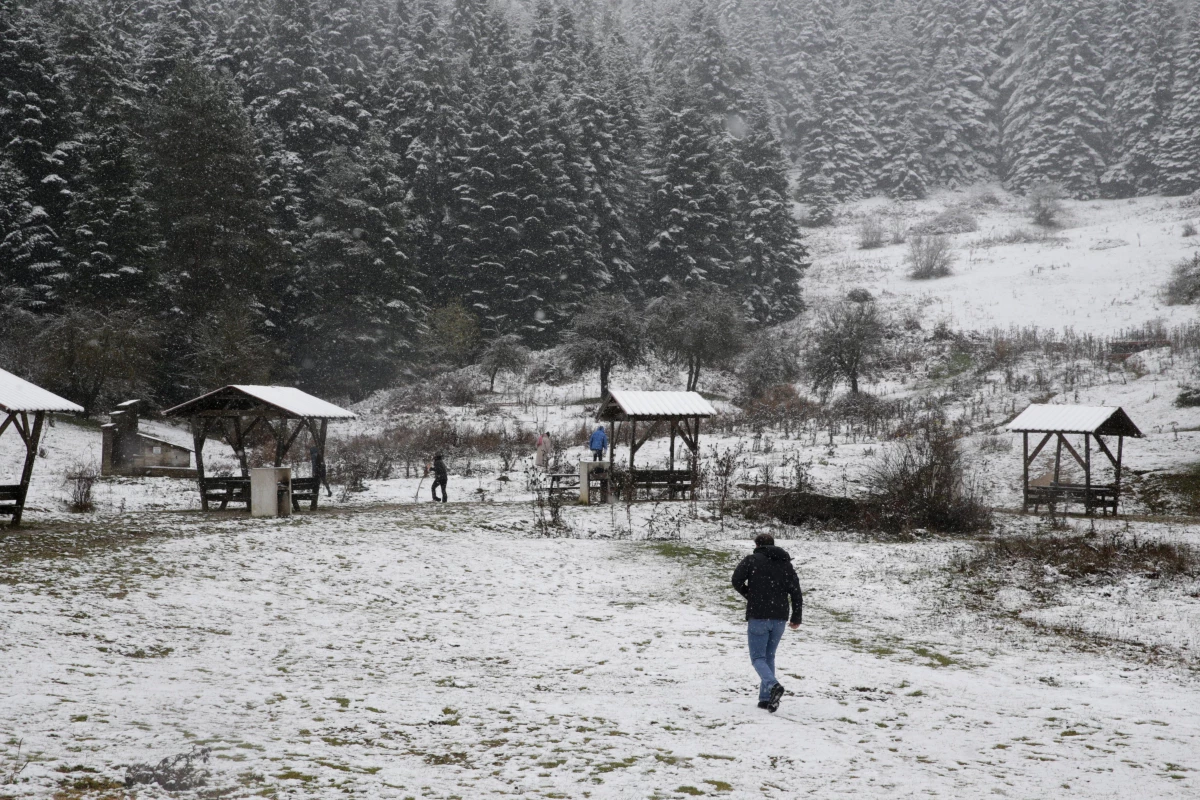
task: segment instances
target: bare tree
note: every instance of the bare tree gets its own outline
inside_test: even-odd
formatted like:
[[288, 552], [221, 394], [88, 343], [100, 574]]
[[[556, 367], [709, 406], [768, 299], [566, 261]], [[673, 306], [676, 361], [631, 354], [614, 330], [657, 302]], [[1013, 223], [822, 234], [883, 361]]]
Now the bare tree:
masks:
[[846, 382], [853, 394], [859, 393], [859, 380], [877, 373], [883, 349], [885, 326], [874, 303], [843, 302], [821, 313], [807, 354], [806, 365], [815, 391], [827, 394], [839, 383]]
[[518, 373], [525, 368], [529, 358], [529, 350], [523, 345], [521, 337], [516, 334], [506, 334], [498, 337], [488, 344], [481, 355], [479, 363], [489, 377], [489, 392], [494, 392], [495, 379], [500, 372]]
[[745, 328], [742, 309], [732, 296], [715, 288], [706, 287], [678, 292], [655, 301], [650, 307], [651, 315], [650, 332], [655, 347], [668, 362], [688, 368], [687, 391], [697, 391], [701, 369], [716, 366], [737, 356], [745, 348]]
[[645, 328], [637, 311], [622, 295], [608, 295], [595, 298], [586, 309], [578, 314], [564, 337], [564, 351], [574, 371], [599, 370], [602, 395], [607, 392], [612, 369], [618, 365], [631, 367], [643, 362], [645, 354]]
[[426, 319], [426, 332], [423, 338], [423, 350], [426, 358], [436, 366], [454, 368], [468, 366], [477, 351], [480, 333], [477, 319], [458, 302], [429, 310]]
[[106, 314], [86, 309], [69, 309], [46, 324], [36, 340], [38, 372], [44, 383], [84, 406], [88, 413], [94, 413], [101, 401], [113, 400], [119, 395], [147, 392], [158, 345], [158, 335], [154, 327], [131, 310]]
[[737, 373], [743, 384], [743, 392], [746, 399], [758, 399], [773, 387], [794, 382], [799, 376], [800, 352], [795, 342], [782, 335], [762, 333], [752, 341], [738, 367]]
[[922, 234], [913, 236], [909, 242], [909, 251], [906, 258], [910, 266], [909, 276], [916, 279], [926, 279], [949, 276], [955, 257], [952, 246], [947, 236]]

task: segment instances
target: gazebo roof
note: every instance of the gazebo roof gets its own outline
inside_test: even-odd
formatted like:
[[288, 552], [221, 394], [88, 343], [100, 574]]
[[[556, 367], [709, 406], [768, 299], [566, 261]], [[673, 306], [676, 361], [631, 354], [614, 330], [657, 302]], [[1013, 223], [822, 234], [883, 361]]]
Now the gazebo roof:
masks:
[[611, 390], [603, 399], [597, 412], [596, 419], [606, 421], [632, 419], [666, 419], [682, 417], [711, 417], [717, 413], [712, 405], [697, 392], [675, 391], [639, 391]]
[[164, 411], [164, 416], [183, 417], [208, 416], [212, 417], [231, 416], [264, 412], [291, 419], [332, 419], [343, 420], [357, 418], [353, 413], [293, 387], [248, 385], [229, 385]]
[[1121, 407], [1098, 407], [1074, 405], [1052, 405], [1032, 404], [1006, 426], [1011, 432], [1060, 433], [1127, 436], [1139, 438], [1144, 436]]
[[72, 412], [81, 413], [85, 410], [80, 406], [11, 373], [0, 368], [0, 412], [8, 413], [19, 412]]

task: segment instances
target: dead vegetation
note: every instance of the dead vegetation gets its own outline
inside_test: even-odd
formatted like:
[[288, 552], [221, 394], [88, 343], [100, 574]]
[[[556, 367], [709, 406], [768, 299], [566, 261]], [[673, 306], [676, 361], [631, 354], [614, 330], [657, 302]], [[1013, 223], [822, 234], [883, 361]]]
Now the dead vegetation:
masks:
[[1068, 579], [1101, 578], [1114, 580], [1129, 575], [1140, 575], [1150, 578], [1194, 577], [1199, 573], [1200, 563], [1196, 549], [1188, 544], [1114, 533], [1105, 535], [1036, 534], [1002, 537], [983, 544], [971, 553], [960, 557], [954, 565], [959, 573], [973, 575], [1017, 569], [1042, 577], [1049, 570]]

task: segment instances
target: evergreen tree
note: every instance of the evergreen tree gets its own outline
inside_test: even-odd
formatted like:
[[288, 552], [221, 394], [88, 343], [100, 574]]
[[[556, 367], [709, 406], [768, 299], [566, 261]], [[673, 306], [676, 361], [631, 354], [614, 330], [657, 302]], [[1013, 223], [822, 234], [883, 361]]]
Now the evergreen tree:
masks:
[[1169, 109], [1173, 63], [1173, 39], [1178, 23], [1176, 6], [1169, 0], [1113, 0], [1105, 28], [1112, 32], [1106, 60], [1111, 74], [1106, 91], [1110, 137], [1111, 163], [1101, 179], [1104, 193], [1110, 196], [1126, 196], [1153, 191], [1158, 183], [1155, 166], [1158, 134]]
[[1053, 181], [1078, 197], [1095, 197], [1104, 168], [1105, 128], [1102, 99], [1104, 83], [1099, 56], [1094, 45], [1096, 29], [1091, 0], [1030, 0], [1023, 19], [1025, 42], [1022, 50], [1013, 55], [1020, 67], [1009, 80], [1020, 78], [1004, 110], [1003, 139], [1006, 184], [1015, 189], [1026, 190], [1039, 182]]
[[1182, 37], [1177, 49], [1170, 108], [1158, 138], [1158, 148], [1155, 163], [1160, 178], [1159, 188], [1166, 194], [1174, 195], [1191, 193], [1200, 188], [1200, 137], [1196, 136], [1200, 128], [1200, 9], [1196, 10], [1191, 20], [1186, 35]]
[[655, 167], [650, 174], [644, 220], [647, 232], [643, 288], [649, 296], [662, 294], [674, 287], [706, 283], [725, 288], [733, 283], [735, 229], [732, 218], [730, 189], [723, 171], [718, 147], [719, 133], [715, 123], [701, 111], [686, 92], [681, 90], [668, 92], [675, 100], [659, 110], [650, 161]]
[[735, 145], [730, 162], [730, 176], [735, 187], [735, 203], [740, 239], [737, 290], [746, 319], [761, 324], [770, 324], [796, 317], [802, 307], [799, 279], [809, 263], [788, 198], [786, 173], [787, 165], [780, 141], [772, 129], [768, 115], [760, 99], [760, 109], [749, 118], [746, 135]]
[[232, 88], [192, 61], [180, 59], [152, 111], [147, 140], [150, 158], [150, 200], [154, 203], [156, 222], [162, 236], [162, 274], [173, 306], [179, 309], [188, 323], [195, 324], [214, 311], [228, 305], [262, 309], [280, 256], [278, 243], [271, 231], [268, 205], [261, 193], [263, 177], [249, 122]]
[[816, 77], [812, 119], [801, 132], [800, 141], [798, 197], [803, 202], [827, 202], [826, 197], [842, 201], [858, 196], [873, 183], [869, 171], [870, 164], [878, 158], [878, 149], [861, 103], [862, 87], [854, 79], [848, 56], [843, 49], [833, 62], [819, 70]]

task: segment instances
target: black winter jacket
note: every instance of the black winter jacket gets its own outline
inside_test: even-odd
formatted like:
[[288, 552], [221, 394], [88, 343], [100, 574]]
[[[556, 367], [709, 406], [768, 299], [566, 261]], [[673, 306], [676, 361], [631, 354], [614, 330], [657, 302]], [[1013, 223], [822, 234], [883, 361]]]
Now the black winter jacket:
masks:
[[448, 477], [448, 471], [444, 461], [440, 458], [435, 458], [433, 462], [433, 468], [436, 480], [446, 480]]
[[[802, 593], [798, 577], [792, 565], [789, 554], [783, 548], [772, 546], [757, 547], [753, 553], [742, 560], [733, 573], [732, 585], [747, 601], [746, 619], [762, 619], [787, 620], [798, 625], [802, 620]], [[791, 612], [789, 618], [789, 597], [791, 602]]]

